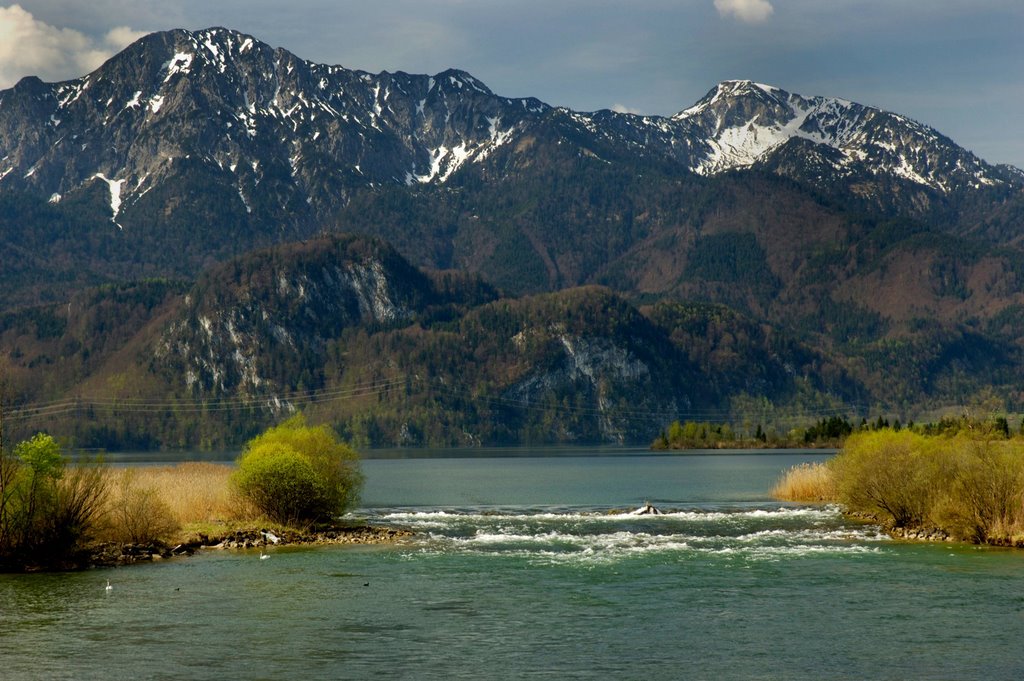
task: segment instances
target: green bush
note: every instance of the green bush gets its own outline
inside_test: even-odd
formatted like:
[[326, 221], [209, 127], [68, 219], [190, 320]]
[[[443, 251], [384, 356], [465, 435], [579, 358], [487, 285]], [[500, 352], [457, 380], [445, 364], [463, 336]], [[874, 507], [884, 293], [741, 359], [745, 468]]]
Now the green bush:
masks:
[[943, 469], [948, 480], [948, 493], [935, 511], [936, 522], [955, 536], [978, 542], [985, 542], [991, 539], [1016, 538], [1024, 529], [1024, 444], [1020, 441], [980, 440], [957, 436], [944, 445]]
[[851, 511], [890, 519], [895, 528], [921, 525], [928, 516], [936, 489], [932, 467], [933, 459], [928, 456], [928, 438], [909, 431], [883, 431], [857, 433], [848, 438], [841, 453], [831, 463], [835, 476], [837, 493], [840, 501]]
[[958, 434], [954, 436], [927, 436], [907, 431], [880, 430], [856, 433], [847, 439], [843, 451], [829, 463], [839, 501], [851, 511], [871, 515], [895, 527], [940, 529], [954, 538], [979, 542], [1016, 542], [1024, 539], [1024, 440], [993, 438], [990, 432]]
[[97, 466], [85, 465], [67, 468], [59, 446], [51, 436], [40, 433], [15, 447], [12, 457], [0, 451], [0, 565], [17, 570], [30, 566], [59, 566], [71, 559], [84, 543], [91, 538], [105, 506], [107, 489], [103, 469]]
[[238, 461], [238, 469], [232, 479], [237, 490], [271, 520], [285, 524], [308, 523], [328, 520], [344, 513], [356, 503], [363, 479], [358, 466], [358, 458], [355, 452], [340, 440], [328, 426], [310, 427], [301, 414], [267, 431], [248, 442]]

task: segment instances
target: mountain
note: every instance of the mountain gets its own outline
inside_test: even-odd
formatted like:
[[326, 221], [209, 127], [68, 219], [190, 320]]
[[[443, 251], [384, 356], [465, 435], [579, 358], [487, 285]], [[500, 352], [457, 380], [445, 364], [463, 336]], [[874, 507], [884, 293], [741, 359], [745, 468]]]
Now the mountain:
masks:
[[477, 277], [417, 270], [382, 241], [348, 235], [334, 235], [259, 251], [209, 268], [193, 283], [153, 281], [95, 289], [76, 295], [69, 304], [38, 306], [0, 315], [0, 347], [7, 349], [6, 376], [23, 404], [54, 404], [38, 410], [18, 405], [7, 427], [28, 434], [42, 419], [48, 429], [84, 447], [232, 447], [296, 407], [332, 425], [361, 445], [439, 445], [606, 442], [649, 442], [678, 415], [712, 410], [726, 419], [739, 396], [765, 396], [789, 407], [813, 410], [862, 398], [865, 389], [828, 356], [720, 306], [661, 303], [642, 310], [604, 287], [583, 287], [515, 299], [503, 298]]
[[[982, 233], [1006, 232], [1005, 202], [1021, 200], [1024, 172], [987, 164], [939, 133], [904, 117], [834, 98], [805, 97], [747, 81], [722, 82], [698, 103], [671, 117], [641, 116], [604, 111], [583, 114], [530, 99], [501, 98], [468, 73], [452, 70], [433, 75], [373, 74], [309, 62], [238, 32], [217, 28], [194, 32], [179, 30], [147, 35], [85, 77], [51, 85], [29, 76], [0, 94], [0, 195], [4, 239], [25, 258], [24, 270], [48, 270], [71, 253], [87, 261], [85, 282], [152, 274], [192, 276], [209, 263], [259, 247], [337, 227], [338, 215], [358, 199], [393, 190], [438, 192], [535, 180], [553, 171], [560, 176], [600, 164], [615, 166], [622, 176], [642, 174], [655, 183], [686, 184], [748, 168], [788, 178], [851, 209], [927, 219], [964, 233], [960, 205], [972, 204], [969, 217]], [[477, 242], [466, 249], [436, 224], [432, 238], [436, 252], [426, 257], [402, 249], [421, 264], [474, 268], [490, 245]], [[590, 272], [552, 282], [547, 288], [586, 281]], [[27, 274], [12, 282], [20, 291], [30, 279]], [[518, 241], [537, 241], [519, 229]]]
[[[502, 98], [466, 72], [374, 74], [310, 62], [232, 30], [151, 33], [82, 78], [54, 84], [30, 77], [0, 93], [0, 352], [25, 400], [96, 394], [135, 399], [248, 400], [246, 417], [212, 414], [198, 427], [184, 413], [167, 416], [163, 441], [202, 443], [247, 432], [296, 392], [346, 390], [416, 376], [343, 407], [316, 406], [353, 436], [374, 442], [488, 442], [643, 439], [656, 429], [654, 413], [729, 413], [734, 404], [762, 398], [804, 412], [855, 404], [904, 416], [983, 398], [991, 390], [1011, 408], [1021, 402], [1014, 380], [1024, 363], [1024, 172], [988, 164], [929, 127], [897, 114], [835, 98], [807, 97], [746, 80], [719, 83], [694, 105], [668, 117], [573, 111], [530, 98]], [[77, 433], [87, 441], [140, 442], [129, 418], [117, 434]], [[565, 330], [575, 305], [585, 312], [572, 334]], [[629, 419], [630, 403], [647, 416]]]
[[[373, 74], [309, 62], [234, 31], [211, 29], [197, 32], [173, 31], [148, 35], [84, 78], [48, 85], [30, 76], [0, 95], [0, 146], [4, 151], [4, 190], [29, 189], [54, 201], [87, 185], [99, 185], [109, 196], [109, 218], [116, 224], [130, 221], [128, 209], [182, 170], [174, 166], [193, 160], [211, 181], [234, 190], [236, 209], [279, 216], [307, 204], [300, 218], [323, 217], [358, 187], [446, 183], [463, 165], [486, 163], [500, 149], [516, 150], [544, 127], [579, 146], [610, 147], [616, 156], [647, 155], [671, 160], [687, 170], [707, 176], [757, 165], [783, 166], [807, 155], [844, 179], [861, 175], [904, 180], [945, 194], [966, 187], [1024, 185], [1020, 170], [990, 166], [928, 127], [897, 115], [834, 98], [808, 98], [744, 80], [720, 83], [697, 104], [669, 118], [601, 112], [586, 114], [549, 106], [536, 100], [500, 98], [466, 72], [451, 70], [433, 76], [390, 73]], [[274, 197], [268, 204], [256, 199], [269, 191]], [[491, 164], [508, 168], [508, 158]]]

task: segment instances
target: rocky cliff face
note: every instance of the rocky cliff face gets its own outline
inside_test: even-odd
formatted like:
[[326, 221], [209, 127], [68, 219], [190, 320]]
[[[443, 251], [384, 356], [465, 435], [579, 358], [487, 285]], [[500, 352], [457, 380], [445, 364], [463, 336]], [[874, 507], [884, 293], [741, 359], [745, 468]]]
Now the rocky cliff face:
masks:
[[205, 274], [185, 298], [185, 307], [165, 332], [156, 349], [156, 359], [195, 396], [212, 396], [229, 394], [272, 395], [281, 392], [282, 373], [293, 372], [292, 381], [303, 375], [306, 390], [322, 383], [324, 344], [338, 337], [346, 328], [403, 326], [438, 298], [430, 281], [382, 243], [344, 236], [260, 253], [225, 264]]
[[[553, 394], [572, 395], [575, 401], [583, 401], [592, 413], [586, 424], [595, 428], [600, 441], [621, 443], [635, 439], [638, 433], [656, 431], [661, 419], [691, 406], [685, 390], [676, 395], [660, 386], [652, 391], [652, 367], [637, 356], [632, 348], [607, 337], [573, 335], [554, 329], [558, 347], [551, 362], [544, 363], [505, 391], [505, 398], [524, 405], [541, 404]], [[589, 437], [587, 432], [573, 432], [569, 427], [561, 430], [561, 436], [568, 440]]]

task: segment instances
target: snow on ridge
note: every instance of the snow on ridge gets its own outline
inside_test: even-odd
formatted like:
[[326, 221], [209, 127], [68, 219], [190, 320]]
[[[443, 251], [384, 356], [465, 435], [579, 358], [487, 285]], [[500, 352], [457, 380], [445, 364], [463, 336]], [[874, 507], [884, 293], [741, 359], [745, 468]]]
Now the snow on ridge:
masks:
[[[823, 97], [808, 101], [797, 95], [791, 95], [775, 88], [769, 92], [774, 100], [788, 109], [788, 119], [761, 123], [759, 113], [741, 124], [724, 126], [723, 118], [719, 116], [717, 128], [708, 140], [710, 151], [706, 159], [698, 163], [694, 170], [700, 174], [713, 174], [724, 170], [752, 165], [774, 149], [794, 138], [801, 138], [839, 148], [835, 137], [807, 125], [808, 121], [815, 123], [830, 114], [835, 115], [835, 101]], [[712, 99], [708, 106], [716, 100]]]
[[430, 151], [431, 166], [427, 173], [417, 174], [415, 165], [405, 174], [404, 182], [408, 187], [418, 183], [425, 184], [436, 180], [440, 183], [444, 183], [460, 168], [468, 161], [479, 162], [487, 158], [491, 152], [508, 142], [513, 134], [513, 128], [500, 130], [501, 117], [487, 117], [489, 138], [477, 143], [462, 140], [454, 147], [448, 147], [443, 144]]
[[[931, 128], [899, 115], [860, 105], [844, 99], [828, 97], [805, 97], [751, 81], [724, 81], [697, 104], [668, 119], [673, 123], [691, 124], [698, 133], [702, 130], [706, 148], [705, 157], [696, 159], [693, 170], [699, 174], [708, 175], [751, 166], [791, 139], [797, 138], [828, 146], [842, 153], [846, 160], [838, 163], [845, 164], [854, 161], [868, 162], [875, 167], [874, 172], [888, 173], [943, 192], [951, 191], [951, 180], [921, 151], [928, 145], [945, 146], [940, 135]], [[766, 96], [771, 99], [758, 104], [733, 105], [730, 96], [756, 102]], [[753, 111], [743, 120], [735, 120], [736, 111]], [[983, 165], [976, 161], [973, 165], [984, 177]]]
[[217, 45], [212, 39], [216, 34], [214, 30], [205, 35], [203, 44], [214, 57], [216, 59], [223, 61], [223, 58]]
[[88, 78], [73, 82], [75, 84], [59, 86], [57, 92], [58, 98], [58, 108], [64, 108], [78, 100], [81, 95], [88, 87]]
[[162, 83], [167, 83], [173, 76], [179, 73], [185, 75], [191, 73], [191, 67], [194, 57], [193, 53], [183, 52], [177, 52], [170, 61], [162, 66], [167, 69], [167, 74]]

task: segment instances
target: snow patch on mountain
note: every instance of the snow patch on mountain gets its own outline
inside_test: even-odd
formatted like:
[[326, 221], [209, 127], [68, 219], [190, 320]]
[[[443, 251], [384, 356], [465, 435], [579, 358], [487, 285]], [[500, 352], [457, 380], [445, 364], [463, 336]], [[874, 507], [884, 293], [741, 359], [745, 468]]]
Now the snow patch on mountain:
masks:
[[163, 66], [167, 73], [162, 83], [166, 83], [176, 74], [188, 75], [191, 71], [191, 67], [194, 57], [193, 53], [179, 52], [174, 55], [172, 59]]
[[110, 196], [110, 205], [112, 214], [111, 221], [121, 227], [117, 222], [117, 218], [120, 212], [122, 201], [121, 197], [123, 180], [112, 180], [108, 178], [102, 173], [96, 173], [93, 178], [102, 180], [108, 185]]
[[775, 87], [749, 81], [726, 81], [718, 86], [712, 95], [674, 117], [678, 122], [690, 122], [708, 130], [706, 143], [710, 151], [692, 167], [696, 173], [707, 175], [754, 165], [772, 151], [794, 138], [801, 138], [842, 150], [844, 142], [850, 138], [851, 130], [842, 122], [851, 120], [854, 105], [844, 100], [820, 97], [809, 99], [785, 92]]

